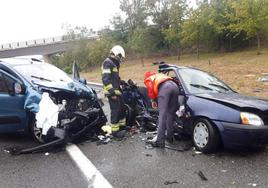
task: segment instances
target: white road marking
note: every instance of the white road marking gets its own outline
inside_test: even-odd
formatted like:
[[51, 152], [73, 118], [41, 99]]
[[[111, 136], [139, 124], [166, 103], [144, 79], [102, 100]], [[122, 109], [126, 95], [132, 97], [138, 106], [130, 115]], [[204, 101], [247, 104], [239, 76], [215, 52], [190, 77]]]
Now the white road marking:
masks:
[[69, 154], [72, 159], [73, 160], [89, 182], [88, 188], [112, 188], [112, 186], [105, 178], [96, 168], [91, 162], [82, 152], [76, 145], [72, 144], [73, 145], [68, 145], [66, 148], [67, 153]]

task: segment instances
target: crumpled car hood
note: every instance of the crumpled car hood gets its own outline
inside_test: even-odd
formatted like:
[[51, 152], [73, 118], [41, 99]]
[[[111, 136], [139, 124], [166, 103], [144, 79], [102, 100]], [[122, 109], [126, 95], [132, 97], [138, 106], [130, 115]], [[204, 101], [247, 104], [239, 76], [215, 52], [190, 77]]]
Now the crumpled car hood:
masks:
[[73, 82], [60, 82], [62, 81], [54, 82], [56, 81], [51, 82], [43, 81], [39, 81], [41, 82], [36, 82], [35, 84], [42, 88], [46, 88], [56, 92], [60, 90], [61, 91], [63, 90], [69, 92], [73, 92], [77, 94], [78, 95], [82, 94], [81, 93], [85, 94], [86, 93], [90, 95], [94, 94], [93, 93], [93, 90], [89, 87], [84, 85], [81, 83], [75, 81]]
[[228, 104], [234, 106], [241, 108], [254, 108], [258, 109], [262, 111], [268, 111], [268, 100], [259, 99], [254, 97], [247, 96], [236, 93], [212, 93], [210, 94], [197, 94], [194, 96], [198, 97], [203, 98], [214, 101], [220, 103]]

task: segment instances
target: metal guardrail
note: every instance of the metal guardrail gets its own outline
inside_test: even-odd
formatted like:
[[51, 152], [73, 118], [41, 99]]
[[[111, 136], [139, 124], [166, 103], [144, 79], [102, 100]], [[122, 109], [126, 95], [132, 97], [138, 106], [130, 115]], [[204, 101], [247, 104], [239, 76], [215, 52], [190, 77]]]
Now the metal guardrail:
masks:
[[91, 82], [87, 81], [87, 85], [91, 87], [96, 90], [101, 91], [102, 91], [103, 87], [103, 84], [99, 83]]

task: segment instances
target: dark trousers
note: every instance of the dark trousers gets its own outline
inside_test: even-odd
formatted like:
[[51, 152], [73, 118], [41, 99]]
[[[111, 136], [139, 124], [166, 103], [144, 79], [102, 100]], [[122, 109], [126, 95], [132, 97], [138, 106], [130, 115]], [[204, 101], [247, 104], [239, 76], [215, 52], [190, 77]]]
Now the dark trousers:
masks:
[[161, 84], [159, 88], [158, 96], [158, 100], [159, 120], [157, 134], [157, 142], [164, 142], [165, 140], [165, 132], [167, 132], [167, 138], [172, 138], [173, 136], [173, 127], [175, 115], [176, 112], [179, 108], [178, 95], [179, 97], [179, 89], [176, 83], [170, 80], [168, 80]]
[[125, 118], [125, 109], [123, 99], [121, 96], [117, 96], [117, 98], [116, 99], [112, 99], [109, 95], [108, 98], [108, 99], [111, 111], [111, 124], [117, 124], [120, 120]]

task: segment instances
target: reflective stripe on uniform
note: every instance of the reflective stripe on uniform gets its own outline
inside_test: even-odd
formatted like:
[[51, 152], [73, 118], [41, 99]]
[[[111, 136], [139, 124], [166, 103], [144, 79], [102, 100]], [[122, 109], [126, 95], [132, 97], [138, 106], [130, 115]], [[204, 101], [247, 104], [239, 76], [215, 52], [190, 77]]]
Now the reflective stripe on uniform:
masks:
[[118, 71], [117, 67], [115, 67], [111, 70], [114, 72], [118, 72]]
[[114, 89], [115, 95], [119, 95], [117, 96], [121, 95], [121, 93], [117, 88], [115, 91]]
[[107, 84], [109, 85], [104, 85], [104, 89], [107, 90], [109, 90], [113, 88], [112, 84]]
[[118, 123], [114, 124], [111, 124], [112, 133], [113, 132], [119, 131], [119, 128], [120, 124]]
[[125, 126], [126, 126], [126, 118], [124, 118], [120, 120], [119, 123], [120, 125], [118, 126], [122, 126], [120, 127]]
[[108, 74], [111, 74], [111, 70], [109, 69], [102, 69], [102, 74], [106, 74], [104, 73]]
[[111, 69], [109, 68], [103, 68], [103, 64], [101, 68], [102, 70], [102, 74], [108, 73], [106, 74], [111, 74]]

